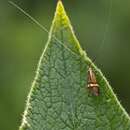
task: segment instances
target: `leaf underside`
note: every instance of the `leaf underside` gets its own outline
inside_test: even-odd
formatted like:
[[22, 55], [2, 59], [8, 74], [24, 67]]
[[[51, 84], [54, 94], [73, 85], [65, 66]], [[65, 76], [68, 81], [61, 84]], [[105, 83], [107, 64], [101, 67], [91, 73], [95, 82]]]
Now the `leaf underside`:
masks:
[[[24, 114], [22, 123], [19, 130], [130, 130], [130, 120], [127, 114], [120, 104], [113, 92], [109, 84], [104, 77], [100, 70], [94, 65], [81, 48], [74, 34], [72, 27], [63, 7], [61, 1], [59, 1], [57, 7], [55, 15], [50, 32], [47, 44], [41, 57], [38, 67], [36, 77], [34, 81], [30, 92], [28, 98]], [[87, 72], [90, 65], [96, 75], [97, 81], [99, 85], [100, 91], [100, 96], [95, 96], [88, 90], [87, 85]], [[58, 42], [59, 39], [62, 42]]]

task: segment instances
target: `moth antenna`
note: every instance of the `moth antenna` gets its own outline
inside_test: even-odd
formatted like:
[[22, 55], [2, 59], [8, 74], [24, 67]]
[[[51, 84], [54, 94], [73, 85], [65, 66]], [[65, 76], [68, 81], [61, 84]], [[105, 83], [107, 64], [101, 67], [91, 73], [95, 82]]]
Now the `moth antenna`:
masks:
[[49, 32], [46, 27], [45, 27], [42, 25], [34, 18], [28, 13], [25, 11], [20, 7], [18, 5], [11, 1], [8, 1], [8, 2], [20, 11], [29, 18], [36, 24], [44, 31], [48, 33], [49, 33]]
[[[10, 4], [16, 8], [26, 16], [31, 20], [38, 26], [40, 27], [40, 30], [41, 28], [44, 32], [48, 33], [49, 36], [49, 32], [47, 28], [41, 24], [34, 18], [28, 13], [25, 11], [19, 6], [13, 2], [12, 1], [8, 1]], [[59, 40], [55, 35], [52, 35], [53, 38], [60, 44], [64, 47], [70, 52], [74, 55], [76, 56], [80, 56], [74, 52], [69, 48], [65, 45], [64, 44], [64, 43]]]
[[[101, 40], [101, 44], [99, 48], [97, 54], [97, 58], [99, 55], [99, 53], [102, 48], [102, 47], [105, 42], [107, 33], [108, 33], [111, 20], [112, 12], [113, 4], [113, 0], [110, 0], [108, 11], [107, 19], [107, 23], [106, 21], [104, 28], [105, 26], [102, 42]], [[96, 58], [94, 58], [93, 62], [97, 61], [96, 60]]]

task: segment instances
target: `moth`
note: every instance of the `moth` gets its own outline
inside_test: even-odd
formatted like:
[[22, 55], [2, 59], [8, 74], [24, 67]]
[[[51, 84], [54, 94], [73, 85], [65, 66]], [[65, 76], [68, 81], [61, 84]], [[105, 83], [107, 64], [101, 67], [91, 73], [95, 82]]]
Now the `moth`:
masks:
[[87, 74], [88, 72], [87, 82], [88, 80], [87, 87], [93, 95], [98, 96], [99, 96], [99, 84], [97, 82], [95, 73], [92, 68], [93, 67], [89, 67]]
[[[87, 73], [88, 77], [87, 82], [88, 80], [87, 85], [87, 87], [91, 92], [93, 95], [98, 96], [99, 96], [100, 92], [99, 94], [99, 84], [97, 82], [95, 73], [92, 68], [90, 65]], [[30, 19], [44, 31], [48, 33], [49, 35], [49, 31], [35, 19], [29, 14], [26, 12], [21, 8], [17, 5], [11, 1], [8, 2], [15, 7], [20, 11], [26, 16]], [[57, 37], [53, 36], [53, 37], [56, 41], [62, 45], [68, 50], [74, 54], [77, 55], [77, 54], [63, 44]], [[110, 18], [110, 13], [109, 16]]]

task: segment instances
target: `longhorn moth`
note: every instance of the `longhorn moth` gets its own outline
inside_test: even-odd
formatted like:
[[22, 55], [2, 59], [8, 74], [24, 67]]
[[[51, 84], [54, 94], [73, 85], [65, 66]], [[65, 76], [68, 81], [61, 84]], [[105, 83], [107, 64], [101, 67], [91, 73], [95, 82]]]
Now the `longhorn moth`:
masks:
[[[87, 74], [88, 75], [87, 82], [87, 87], [91, 92], [94, 96], [99, 96], [100, 92], [99, 94], [99, 84], [97, 82], [95, 73], [92, 68], [90, 64]], [[17, 5], [11, 1], [8, 2], [15, 7], [25, 15], [29, 18], [37, 25], [44, 31], [48, 33], [49, 35], [49, 31], [45, 28], [47, 27], [45, 27], [41, 24], [29, 14], [26, 12], [21, 8]], [[78, 55], [65, 45], [56, 37], [53, 35], [52, 37], [60, 44], [63, 46], [69, 51], [73, 54], [77, 56], [78, 56]], [[110, 18], [111, 14], [112, 3], [111, 2], [110, 11], [109, 9], [109, 14], [108, 18]], [[106, 27], [105, 31], [106, 31], [104, 34], [107, 34], [106, 33], [108, 28], [108, 24], [107, 22]], [[105, 35], [104, 36], [103, 43], [105, 39]]]

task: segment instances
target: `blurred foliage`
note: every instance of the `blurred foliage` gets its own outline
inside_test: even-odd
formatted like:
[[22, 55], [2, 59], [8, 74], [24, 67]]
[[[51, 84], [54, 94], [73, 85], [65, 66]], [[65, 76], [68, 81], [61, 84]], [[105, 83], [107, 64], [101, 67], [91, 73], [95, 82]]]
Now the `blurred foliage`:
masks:
[[[72, 22], [77, 36], [82, 46], [86, 50], [88, 54], [92, 59], [96, 59], [95, 62], [98, 66], [103, 72], [106, 76], [113, 88], [115, 92], [128, 112], [130, 112], [130, 87], [129, 83], [130, 71], [130, 62], [129, 58], [130, 52], [130, 7], [130, 1], [128, 0], [120, 1], [122, 0], [112, 0], [112, 7], [111, 11], [112, 13], [108, 27], [108, 30], [106, 34], [104, 43], [102, 45], [102, 41], [103, 41], [106, 23], [108, 22], [108, 17], [110, 4], [110, 0], [97, 0], [99, 1], [91, 0], [63, 0], [63, 2]], [[47, 40], [47, 34], [41, 30], [27, 18], [15, 8], [10, 6], [7, 0], [0, 0], [0, 116], [0, 130], [16, 130], [20, 124], [25, 104], [25, 101], [35, 74], [36, 67], [40, 56]], [[49, 29], [54, 13], [56, 4], [56, 0], [51, 1], [47, 0], [41, 0], [37, 1], [33, 0], [15, 0], [14, 2], [19, 5]]]

